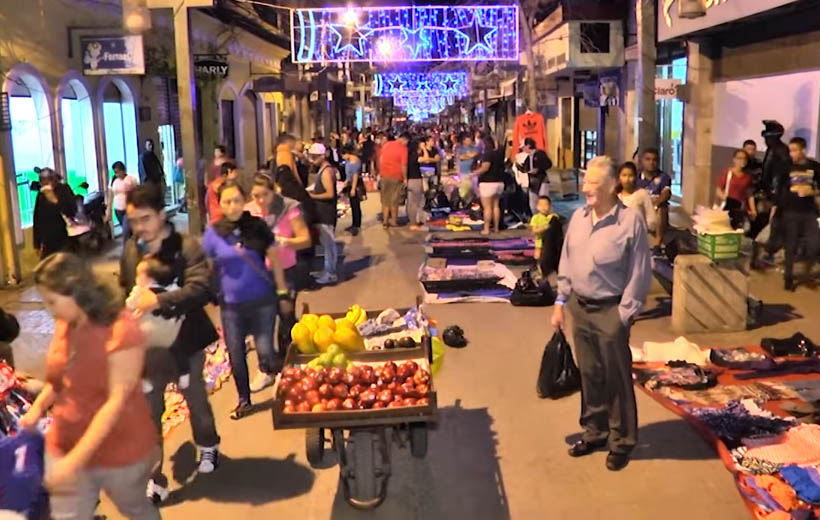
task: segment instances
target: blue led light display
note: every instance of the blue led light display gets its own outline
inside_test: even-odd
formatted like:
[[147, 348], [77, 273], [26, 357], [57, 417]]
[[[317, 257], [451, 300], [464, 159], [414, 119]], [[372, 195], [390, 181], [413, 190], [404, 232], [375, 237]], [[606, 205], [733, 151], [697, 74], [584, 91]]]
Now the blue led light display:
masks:
[[518, 5], [500, 5], [496, 6], [423, 6], [347, 8], [297, 9], [291, 11], [292, 58], [295, 63], [372, 61], [379, 62], [450, 61], [519, 61]]
[[373, 96], [391, 96], [397, 93], [408, 92], [434, 92], [455, 97], [469, 96], [469, 74], [465, 71], [458, 72], [406, 73], [380, 73], [374, 75]]

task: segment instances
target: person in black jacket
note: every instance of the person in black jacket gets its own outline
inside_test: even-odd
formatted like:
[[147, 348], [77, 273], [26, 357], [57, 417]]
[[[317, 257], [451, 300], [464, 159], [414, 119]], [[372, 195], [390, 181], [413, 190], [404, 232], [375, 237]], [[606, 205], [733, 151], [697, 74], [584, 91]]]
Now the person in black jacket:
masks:
[[[762, 165], [762, 176], [758, 188], [760, 192], [759, 198], [765, 199], [758, 211], [758, 217], [754, 231], [759, 232], [757, 228], [763, 229], [767, 222], [771, 227], [770, 239], [766, 245], [767, 252], [771, 256], [783, 247], [782, 214], [775, 214], [770, 216], [770, 209], [777, 201], [777, 193], [781, 184], [788, 181], [789, 172], [791, 168], [791, 160], [788, 146], [781, 140], [785, 129], [779, 122], [772, 120], [767, 120], [762, 123], [766, 126], [760, 135], [764, 137], [767, 148]], [[755, 240], [753, 247], [751, 263], [753, 267], [759, 267], [758, 259], [760, 246]]]
[[36, 198], [33, 219], [33, 232], [34, 246], [39, 252], [40, 260], [54, 253], [69, 249], [71, 245], [67, 229], [66, 218], [73, 218], [77, 212], [77, 204], [75, 194], [67, 184], [62, 183], [59, 175], [52, 168], [44, 168], [39, 170], [40, 184], [40, 190]]
[[[218, 466], [219, 440], [202, 374], [205, 356], [203, 349], [217, 340], [219, 336], [204, 308], [211, 299], [211, 270], [199, 242], [195, 238], [178, 233], [166, 219], [163, 194], [160, 187], [149, 184], [139, 186], [127, 194], [127, 213], [134, 235], [125, 243], [120, 268], [120, 284], [127, 292], [135, 285], [137, 266], [145, 256], [151, 255], [170, 268], [179, 289], [159, 294], [149, 290], [141, 293], [135, 305], [142, 312], [157, 312], [168, 317], [185, 316], [180, 331], [170, 349], [150, 348], [146, 351], [144, 379], [149, 383], [144, 387], [156, 426], [161, 432], [161, 419], [165, 410], [164, 391], [167, 383], [178, 381], [179, 374], [172, 355], [187, 354], [189, 358], [190, 377], [188, 386], [180, 389], [188, 404], [194, 440], [200, 448], [199, 473], [210, 473]], [[156, 504], [168, 497], [167, 478], [162, 474], [161, 460], [149, 483], [148, 495]]]

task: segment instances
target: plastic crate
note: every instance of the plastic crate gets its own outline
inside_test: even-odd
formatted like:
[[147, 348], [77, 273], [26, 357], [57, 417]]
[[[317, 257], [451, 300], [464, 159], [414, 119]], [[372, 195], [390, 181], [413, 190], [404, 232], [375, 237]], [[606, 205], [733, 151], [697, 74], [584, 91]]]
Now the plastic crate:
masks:
[[698, 252], [706, 256], [712, 260], [722, 260], [735, 259], [739, 257], [741, 241], [743, 235], [740, 231], [720, 234], [698, 234]]

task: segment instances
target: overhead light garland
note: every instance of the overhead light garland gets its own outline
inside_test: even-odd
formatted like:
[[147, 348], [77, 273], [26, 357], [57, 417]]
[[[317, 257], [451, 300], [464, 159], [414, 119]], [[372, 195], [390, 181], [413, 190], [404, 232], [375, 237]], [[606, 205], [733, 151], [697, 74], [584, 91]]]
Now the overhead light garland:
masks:
[[469, 75], [465, 70], [457, 72], [423, 72], [379, 73], [374, 75], [373, 90], [373, 96], [391, 96], [397, 93], [410, 92], [435, 92], [456, 97], [469, 96]]
[[499, 5], [495, 6], [415, 6], [391, 7], [296, 9], [291, 12], [292, 60], [297, 63], [314, 63], [369, 61], [386, 62], [450, 61], [517, 61], [519, 52], [518, 17], [518, 5]]

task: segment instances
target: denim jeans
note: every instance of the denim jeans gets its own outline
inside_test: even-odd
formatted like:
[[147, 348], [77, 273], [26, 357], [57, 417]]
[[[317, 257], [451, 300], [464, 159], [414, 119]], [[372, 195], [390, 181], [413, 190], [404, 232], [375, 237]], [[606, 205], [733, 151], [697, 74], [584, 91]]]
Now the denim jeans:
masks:
[[338, 253], [335, 238], [335, 227], [327, 224], [316, 224], [319, 234], [319, 239], [324, 252], [324, 273], [329, 274], [336, 275], [338, 258]]
[[130, 236], [130, 224], [128, 220], [127, 215], [125, 210], [114, 210], [118, 223], [120, 223], [122, 232], [123, 241], [125, 242]]
[[[84, 467], [76, 474], [77, 484], [75, 491], [68, 494], [53, 494], [50, 498], [51, 518], [55, 520], [84, 520], [92, 518], [97, 507], [101, 491], [105, 491], [108, 497], [115, 505], [123, 517], [136, 520], [157, 520], [161, 518], [158, 510], [146, 497], [145, 491], [151, 470], [158, 456], [158, 450], [153, 452], [145, 459], [129, 466], [109, 468], [105, 467]], [[50, 468], [59, 461], [58, 457], [46, 456], [45, 461], [46, 467]]]
[[220, 311], [224, 337], [229, 354], [234, 379], [241, 403], [250, 403], [249, 377], [246, 356], [245, 338], [250, 334], [254, 337], [258, 358], [259, 370], [266, 373], [271, 373], [275, 370], [276, 362], [273, 346], [273, 333], [274, 323], [277, 313], [277, 302], [268, 302], [250, 301], [237, 304], [220, 304]]
[[[205, 351], [198, 351], [189, 357], [190, 381], [188, 387], [180, 390], [186, 401], [190, 412], [189, 419], [195, 443], [200, 447], [212, 447], [218, 445], [220, 440], [216, 430], [213, 412], [208, 399], [208, 395], [202, 375], [205, 359]], [[145, 364], [145, 376], [153, 388], [145, 395], [151, 409], [152, 418], [159, 432], [162, 433], [162, 417], [165, 411], [165, 402], [164, 395], [167, 384], [178, 380], [180, 374], [177, 365], [167, 349], [159, 348], [151, 348], [146, 351]], [[151, 477], [157, 484], [167, 487], [167, 478], [163, 473], [163, 458], [161, 453], [159, 462], [154, 468]], [[160, 449], [164, 445], [160, 441]]]

